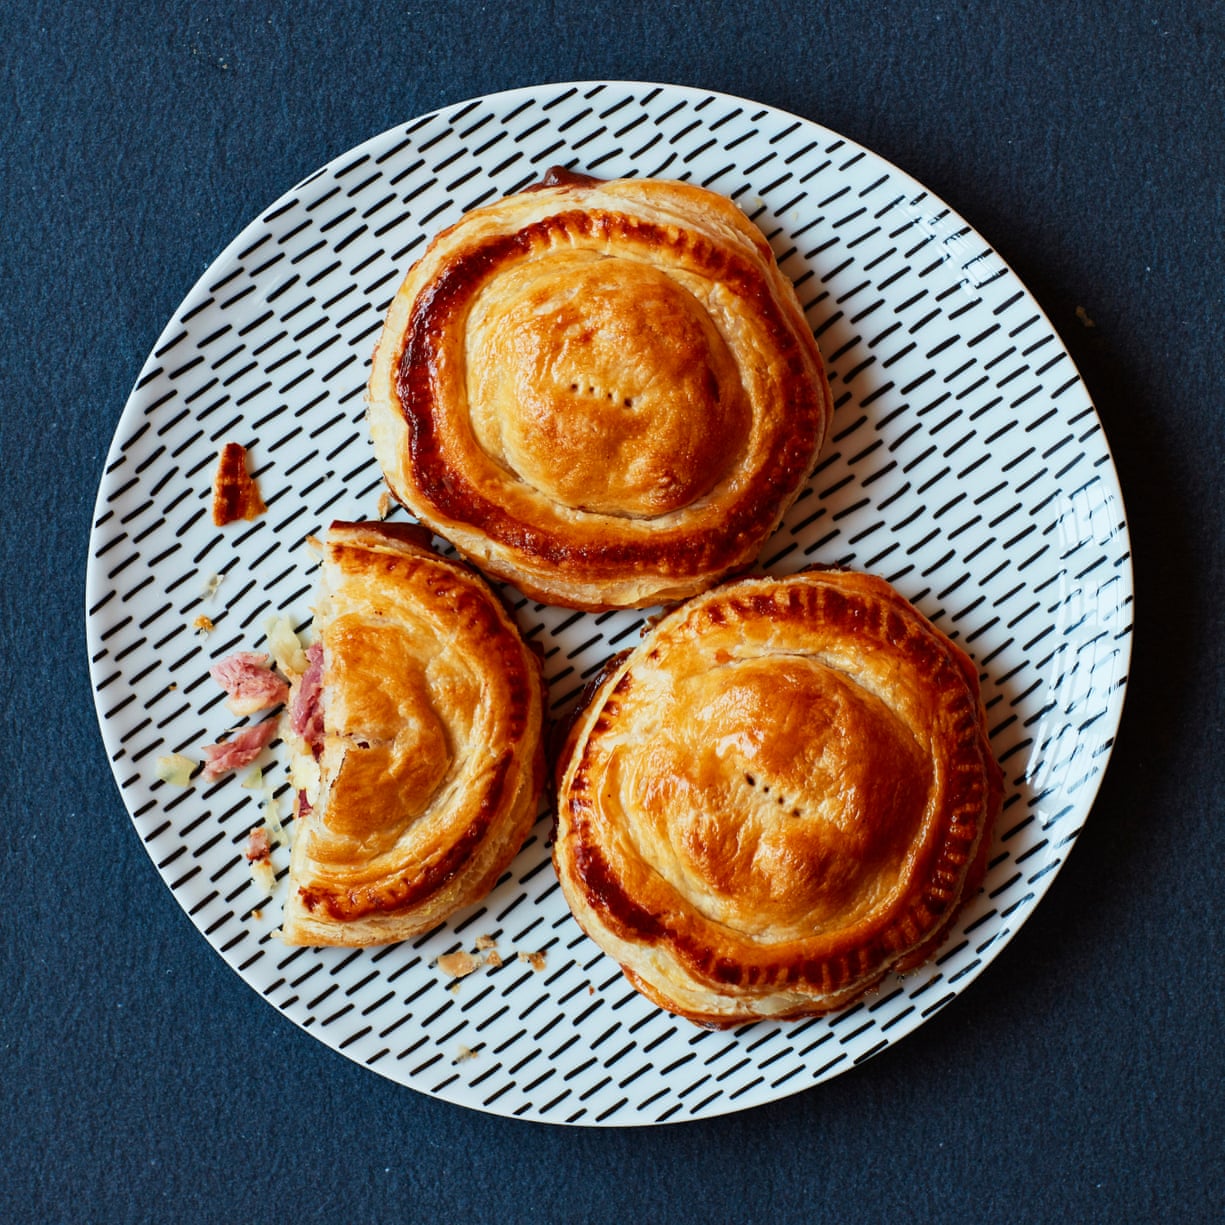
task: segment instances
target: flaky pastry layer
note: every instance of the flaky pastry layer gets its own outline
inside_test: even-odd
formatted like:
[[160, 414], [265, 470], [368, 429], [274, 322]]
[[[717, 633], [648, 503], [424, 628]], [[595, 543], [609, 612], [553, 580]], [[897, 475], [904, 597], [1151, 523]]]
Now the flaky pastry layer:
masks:
[[321, 744], [298, 743], [293, 776], [300, 783], [283, 931], [287, 943], [359, 945], [396, 941], [429, 929], [486, 894], [522, 845], [537, 812], [544, 771], [542, 743], [543, 684], [539, 662], [494, 594], [476, 574], [426, 548], [427, 532], [403, 525], [336, 523], [323, 540], [322, 574], [314, 612], [314, 633], [323, 650]]
[[787, 577], [734, 580], [691, 600], [661, 619], [637, 648], [612, 664], [573, 723], [558, 763], [557, 830], [553, 860], [564, 894], [582, 929], [620, 963], [631, 982], [658, 1005], [701, 1024], [715, 1026], [828, 1012], [857, 998], [892, 969], [912, 968], [932, 954], [966, 897], [978, 887], [990, 831], [1001, 802], [1001, 773], [988, 744], [976, 673], [967, 656], [881, 579], [848, 571], [813, 571]]
[[588, 609], [646, 605], [685, 597], [751, 562], [798, 492], [829, 430], [833, 407], [820, 356], [795, 293], [764, 237], [729, 199], [689, 184], [644, 178], [607, 182], [572, 176], [471, 211], [437, 236], [408, 273], [390, 307], [374, 356], [368, 392], [368, 422], [389, 488], [404, 505], [476, 564], [546, 602]]

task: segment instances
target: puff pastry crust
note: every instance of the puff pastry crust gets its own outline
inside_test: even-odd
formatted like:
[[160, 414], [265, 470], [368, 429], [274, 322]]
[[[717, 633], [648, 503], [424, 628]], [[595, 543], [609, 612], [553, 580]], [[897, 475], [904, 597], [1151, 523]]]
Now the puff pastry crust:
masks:
[[833, 407], [820, 355], [795, 293], [762, 234], [728, 198], [688, 184], [646, 178], [608, 181], [567, 175], [471, 212], [437, 236], [408, 273], [391, 305], [374, 355], [368, 393], [368, 418], [375, 450], [391, 491], [406, 507], [478, 566], [546, 602], [591, 610], [662, 603], [692, 594], [751, 562], [798, 492], [829, 430]]
[[575, 720], [558, 763], [558, 822], [553, 859], [564, 894], [581, 927], [618, 962], [636, 988], [664, 1008], [708, 1027], [824, 1013], [851, 1002], [893, 969], [910, 969], [934, 953], [965, 898], [977, 889], [1001, 795], [1001, 773], [988, 743], [976, 672], [966, 655], [881, 579], [848, 571], [811, 571], [787, 577], [735, 580], [693, 599], [664, 617], [635, 650], [614, 661]]
[[[315, 693], [323, 721], [299, 741], [292, 769], [298, 796], [283, 936], [291, 944], [363, 945], [396, 941], [429, 929], [487, 893], [520, 848], [537, 814], [544, 773], [542, 742], [543, 684], [539, 662], [500, 603], [478, 575], [426, 548], [427, 532], [407, 525], [335, 523], [323, 541], [322, 573], [314, 613], [315, 640], [322, 645], [322, 670]], [[291, 699], [291, 717], [301, 710], [305, 678], [298, 678]]]

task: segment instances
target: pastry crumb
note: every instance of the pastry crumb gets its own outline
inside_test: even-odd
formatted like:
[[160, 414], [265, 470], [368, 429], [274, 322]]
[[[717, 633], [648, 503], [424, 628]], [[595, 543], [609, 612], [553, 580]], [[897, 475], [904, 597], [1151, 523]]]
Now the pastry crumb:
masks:
[[1075, 312], [1077, 318], [1082, 325], [1086, 328], [1091, 329], [1096, 327], [1096, 323], [1088, 314], [1086, 310], [1083, 306], [1077, 306]]
[[381, 494], [378, 500], [377, 507], [377, 512], [379, 520], [385, 520], [390, 511], [392, 503], [390, 492], [385, 489]]
[[193, 619], [193, 629], [202, 635], [206, 635], [214, 630], [215, 626], [211, 618], [202, 614]]
[[475, 944], [476, 948], [481, 951], [492, 949], [496, 946], [496, 937], [485, 934], [477, 937]]
[[460, 1045], [457, 1052], [454, 1062], [457, 1063], [464, 1062], [476, 1058], [476, 1052], [465, 1045]]
[[545, 969], [546, 961], [546, 954], [543, 950], [530, 953], [522, 952], [517, 953], [517, 958], [520, 962], [524, 962], [531, 965], [534, 972], [540, 973]]
[[275, 868], [272, 859], [272, 848], [269, 833], [266, 827], [260, 826], [250, 830], [243, 856], [249, 863], [253, 880], [266, 894], [271, 895], [274, 890], [276, 882]]
[[503, 959], [497, 951], [490, 949], [486, 954], [484, 960], [485, 964], [493, 968], [500, 968], [504, 963]]
[[478, 968], [480, 963], [470, 954], [462, 949], [455, 952], [441, 955], [437, 959], [438, 968], [448, 975], [456, 979], [464, 977], [472, 973]]
[[257, 885], [267, 894], [271, 895], [275, 887], [276, 881], [275, 869], [270, 857], [250, 860], [251, 874]]

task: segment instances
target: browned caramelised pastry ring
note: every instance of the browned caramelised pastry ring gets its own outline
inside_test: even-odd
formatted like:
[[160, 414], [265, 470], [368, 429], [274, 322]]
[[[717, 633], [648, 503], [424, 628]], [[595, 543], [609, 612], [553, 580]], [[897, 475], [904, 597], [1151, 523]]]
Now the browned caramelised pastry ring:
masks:
[[930, 955], [981, 875], [982, 859], [1001, 797], [1001, 774], [989, 748], [976, 675], [968, 658], [887, 584], [866, 574], [832, 571], [735, 581], [693, 599], [663, 618], [638, 647], [611, 667], [573, 725], [558, 765], [558, 827], [553, 857], [566, 899], [583, 929], [619, 962], [636, 987], [661, 1006], [705, 1025], [824, 1013], [851, 1002], [891, 970], [914, 966]]
[[520, 193], [469, 213], [435, 238], [393, 299], [375, 354], [369, 387], [369, 419], [378, 458], [392, 492], [419, 518], [482, 568], [547, 602], [589, 609], [645, 605], [681, 598], [752, 562], [802, 485], [828, 432], [832, 407], [820, 357], [795, 294], [762, 235], [730, 200], [701, 188], [666, 180], [573, 180]]
[[537, 814], [544, 770], [542, 739], [543, 685], [538, 656], [522, 639], [512, 619], [478, 574], [426, 548], [422, 529], [408, 525], [335, 523], [325, 536], [309, 668], [293, 685], [290, 714], [296, 820], [283, 934], [288, 943], [358, 945], [390, 942], [427, 931], [489, 891], [521, 846]]

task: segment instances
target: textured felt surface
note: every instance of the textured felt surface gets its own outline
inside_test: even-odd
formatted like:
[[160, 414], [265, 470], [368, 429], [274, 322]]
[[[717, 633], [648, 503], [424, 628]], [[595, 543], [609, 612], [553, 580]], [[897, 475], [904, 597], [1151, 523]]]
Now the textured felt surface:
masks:
[[[1050, 1221], [1220, 1220], [1225, 1212], [1222, 1088], [1222, 654], [1225, 326], [1225, 23], [1220, 6], [1194, 3], [1017, 5], [999, 2], [835, 3], [287, 3], [5, 4], [0, 12], [4, 123], [0, 125], [0, 441], [5, 508], [0, 616], [3, 722], [0, 948], [0, 1219], [39, 1220]], [[898, 164], [964, 214], [1012, 264], [1046, 310], [1077, 361], [1110, 437], [1128, 505], [1138, 596], [1129, 700], [1109, 773], [1075, 851], [1025, 928], [963, 996], [900, 1044], [830, 1083], [740, 1115], [655, 1129], [568, 1129], [497, 1118], [436, 1101], [366, 1072], [287, 1023], [222, 964], [163, 887], [127, 819], [98, 736], [86, 668], [83, 577], [93, 501], [109, 440], [142, 362], [186, 292], [239, 229], [302, 177], [364, 139], [412, 116], [481, 93], [544, 81], [599, 78], [667, 81], [744, 95], [822, 122]]]

